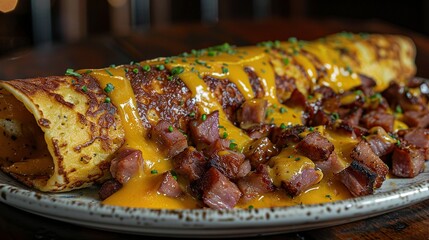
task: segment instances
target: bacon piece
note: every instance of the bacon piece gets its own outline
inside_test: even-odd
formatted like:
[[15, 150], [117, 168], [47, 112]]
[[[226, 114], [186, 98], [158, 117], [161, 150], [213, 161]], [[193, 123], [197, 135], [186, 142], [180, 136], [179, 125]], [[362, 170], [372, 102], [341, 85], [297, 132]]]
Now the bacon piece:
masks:
[[265, 193], [271, 192], [275, 190], [275, 186], [274, 186], [270, 177], [268, 173], [267, 165], [260, 165], [255, 172], [252, 172], [237, 181], [237, 185], [240, 190], [243, 194], [243, 199], [248, 200]]
[[263, 123], [264, 123], [266, 112], [268, 102], [264, 99], [252, 99], [244, 102], [241, 106], [237, 113], [237, 120], [240, 124], [240, 128], [244, 129], [248, 129], [255, 125], [259, 125]]
[[276, 126], [273, 124], [260, 124], [262, 125], [257, 125], [250, 128], [246, 130], [246, 132], [252, 140], [253, 139], [257, 139], [265, 137], [268, 137], [271, 133], [272, 129]]
[[277, 147], [280, 149], [285, 147], [289, 145], [287, 144], [293, 143], [297, 143], [302, 139], [298, 136], [307, 129], [305, 128], [307, 127], [300, 125], [295, 125], [297, 126], [288, 127], [284, 129], [280, 127], [277, 127], [273, 128], [270, 138], [271, 142]]
[[203, 115], [198, 119], [190, 121], [190, 133], [194, 143], [197, 145], [197, 149], [202, 149], [213, 143], [219, 139], [219, 128], [218, 130], [219, 122], [219, 112], [215, 111], [207, 115]]
[[392, 159], [392, 172], [395, 176], [412, 178], [416, 176], [424, 170], [424, 163], [425, 161], [423, 153], [417, 149], [412, 149], [414, 148], [401, 146], [395, 148], [393, 152]]
[[312, 186], [318, 183], [321, 179], [320, 171], [316, 171], [318, 170], [311, 168], [307, 168], [305, 169], [304, 169], [300, 172], [294, 175], [294, 177], [288, 181], [282, 181], [281, 186], [285, 189], [288, 194], [289, 195], [293, 197], [298, 195], [307, 190]]
[[424, 153], [425, 160], [429, 160], [429, 129], [417, 128], [414, 128], [410, 129], [402, 130], [398, 131], [398, 135], [409, 144], [421, 149]]
[[125, 148], [120, 150], [112, 160], [111, 162], [110, 171], [111, 174], [119, 183], [124, 184], [135, 174], [143, 167], [143, 159], [141, 151], [129, 148]]
[[183, 192], [180, 187], [179, 184], [170, 171], [166, 171], [168, 172], [163, 173], [161, 177], [162, 177], [162, 181], [158, 189], [158, 192], [167, 196], [172, 197], [176, 197], [180, 196]]
[[240, 191], [237, 186], [226, 177], [218, 170], [213, 167], [206, 172], [201, 180], [200, 186], [202, 191], [202, 199], [204, 203], [208, 206], [213, 209], [230, 209], [234, 207], [237, 203], [242, 195]]
[[120, 189], [122, 188], [122, 184], [115, 179], [110, 179], [105, 182], [104, 182], [99, 190], [98, 194], [100, 199], [103, 200], [107, 199], [108, 197], [112, 195]]
[[235, 152], [231, 150], [223, 150], [216, 153], [210, 160], [210, 165], [218, 169], [222, 174], [231, 179], [234, 179], [245, 176], [250, 170], [250, 163], [245, 159], [245, 155], [241, 153]]
[[376, 174], [376, 177], [374, 185], [375, 188], [379, 188], [384, 181], [389, 170], [387, 165], [374, 153], [368, 143], [362, 140], [355, 147], [352, 151], [350, 155], [352, 159], [361, 163], [371, 170]]
[[366, 136], [366, 140], [369, 145], [375, 154], [380, 157], [388, 154], [392, 152], [394, 148], [394, 141], [382, 127], [375, 127], [370, 130], [370, 135]]
[[374, 192], [374, 186], [377, 176], [377, 174], [371, 169], [366, 166], [366, 165], [359, 161], [353, 160], [349, 167], [338, 173], [337, 177], [338, 176], [340, 180], [348, 189], [353, 196], [363, 196], [371, 194]]
[[152, 139], [156, 141], [164, 149], [166, 149], [167, 155], [168, 157], [172, 157], [176, 155], [182, 151], [188, 146], [186, 136], [168, 122], [164, 120], [160, 120], [156, 125], [156, 126], [152, 128], [151, 135]]
[[328, 173], [332, 173], [336, 174], [343, 170], [345, 166], [343, 164], [338, 157], [335, 151], [333, 151], [330, 155], [328, 159], [325, 161], [316, 161], [314, 162], [317, 168], [321, 169], [324, 174]]
[[278, 151], [275, 147], [267, 137], [265, 137], [253, 141], [248, 147], [245, 151], [244, 154], [248, 160], [249, 160], [251, 165], [253, 168], [257, 168], [260, 164], [263, 164], [267, 162], [270, 158], [278, 153]]
[[305, 107], [306, 103], [306, 98], [298, 89], [294, 89], [290, 97], [290, 98], [285, 101], [285, 105], [286, 105], [289, 107]]
[[394, 117], [393, 115], [381, 110], [382, 109], [377, 109], [379, 110], [374, 110], [367, 113], [363, 115], [362, 119], [361, 117], [361, 122], [365, 128], [369, 129], [373, 127], [379, 126], [383, 128], [388, 132], [392, 132], [393, 131]]
[[416, 111], [408, 111], [403, 114], [403, 120], [408, 126], [412, 127], [425, 128], [429, 126], [429, 111], [420, 111], [422, 112]]
[[194, 181], [200, 178], [204, 173], [207, 168], [208, 164], [203, 154], [195, 149], [194, 147], [190, 146], [180, 153], [172, 158], [173, 166], [175, 172], [179, 174], [187, 177], [190, 181]]
[[334, 149], [334, 145], [317, 131], [309, 133], [307, 136], [305, 136], [303, 140], [296, 145], [296, 149], [303, 155], [309, 158], [314, 161], [325, 161], [327, 160]]

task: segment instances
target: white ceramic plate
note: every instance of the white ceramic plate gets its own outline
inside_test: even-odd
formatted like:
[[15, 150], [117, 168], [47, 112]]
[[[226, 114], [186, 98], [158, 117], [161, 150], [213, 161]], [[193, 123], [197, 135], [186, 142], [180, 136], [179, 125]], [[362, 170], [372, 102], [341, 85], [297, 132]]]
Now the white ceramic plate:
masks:
[[426, 171], [414, 179], [388, 179], [374, 195], [330, 203], [321, 204], [246, 210], [238, 209], [223, 211], [206, 209], [188, 210], [159, 210], [118, 207], [103, 205], [97, 200], [97, 189], [80, 190], [61, 194], [50, 194], [34, 191], [22, 185], [3, 173], [0, 173], [0, 201], [23, 210], [54, 219], [89, 227], [119, 232], [150, 235], [182, 237], [221, 237], [250, 236], [298, 231], [336, 225], [371, 217], [411, 205], [429, 198], [429, 161], [426, 161]]

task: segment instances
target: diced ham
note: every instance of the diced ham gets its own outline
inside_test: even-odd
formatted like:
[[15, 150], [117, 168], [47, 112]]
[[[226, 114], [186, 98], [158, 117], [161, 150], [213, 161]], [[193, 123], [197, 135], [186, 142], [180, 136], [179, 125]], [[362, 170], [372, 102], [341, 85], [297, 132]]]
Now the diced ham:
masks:
[[421, 112], [426, 109], [426, 103], [423, 96], [417, 96], [413, 94], [405, 87], [401, 86], [397, 83], [393, 82], [389, 86], [382, 94], [388, 101], [390, 106], [393, 108], [400, 106], [403, 111], [414, 111]]
[[370, 169], [375, 173], [376, 173], [376, 177], [374, 186], [375, 188], [379, 188], [382, 184], [384, 181], [389, 170], [388, 166], [374, 153], [368, 143], [363, 140], [362, 139], [355, 147], [352, 151], [350, 155], [352, 159], [361, 163]]
[[188, 146], [186, 136], [168, 122], [164, 120], [160, 120], [152, 129], [151, 133], [152, 139], [156, 141], [162, 148], [166, 150], [168, 157], [172, 157], [176, 155], [182, 151]]
[[393, 115], [379, 109], [377, 110], [371, 111], [363, 115], [362, 119], [361, 117], [361, 122], [365, 128], [369, 129], [373, 127], [379, 126], [383, 128], [388, 132], [392, 132], [393, 131], [394, 117]]
[[253, 168], [257, 168], [260, 164], [263, 164], [267, 162], [270, 158], [278, 153], [277, 149], [271, 142], [267, 137], [265, 137], [253, 141], [244, 152], [244, 153], [246, 157], [250, 162], [250, 163]]
[[210, 160], [210, 165], [218, 169], [222, 174], [231, 179], [236, 179], [245, 176], [250, 170], [250, 166], [249, 162], [245, 159], [245, 155], [231, 150], [224, 150], [217, 152]]
[[161, 175], [162, 181], [158, 189], [158, 192], [165, 195], [169, 197], [175, 197], [173, 198], [180, 196], [183, 192], [180, 187], [178, 182], [177, 181], [173, 176], [169, 170]]
[[411, 178], [416, 176], [424, 170], [424, 163], [425, 161], [423, 153], [417, 149], [412, 149], [414, 148], [401, 146], [395, 148], [393, 152], [392, 159], [392, 172], [395, 176]]
[[111, 175], [119, 182], [122, 184], [126, 183], [132, 176], [139, 172], [143, 166], [143, 159], [141, 151], [129, 148], [124, 148], [119, 150], [115, 157], [111, 160], [110, 171]]
[[334, 120], [331, 116], [333, 116], [327, 113], [317, 104], [308, 104], [305, 111], [307, 113], [306, 116], [306, 125], [311, 126], [327, 125], [327, 126], [332, 124]]
[[203, 115], [199, 118], [191, 121], [189, 125], [190, 129], [190, 133], [193, 141], [197, 146], [197, 149], [201, 149], [206, 147], [214, 142], [219, 139], [219, 128], [218, 130], [219, 122], [219, 111], [215, 111], [207, 115]]
[[175, 172], [186, 177], [191, 181], [194, 181], [200, 178], [204, 173], [207, 168], [208, 164], [203, 154], [195, 149], [194, 147], [189, 147], [177, 155], [172, 158], [173, 166]]
[[268, 174], [267, 165], [259, 165], [258, 169], [254, 172], [249, 173], [246, 177], [241, 178], [237, 181], [237, 185], [240, 190], [243, 194], [243, 198], [246, 200], [249, 200], [262, 194], [274, 191], [275, 187], [273, 184], [271, 179]]
[[353, 108], [347, 115], [343, 117], [343, 119], [342, 124], [346, 124], [351, 127], [355, 127], [358, 126], [359, 122], [363, 112], [362, 108]]
[[326, 161], [334, 150], [334, 146], [328, 139], [321, 135], [318, 131], [314, 131], [305, 136], [303, 140], [296, 145], [296, 149], [303, 155], [309, 158], [314, 161]]
[[307, 168], [294, 175], [294, 177], [288, 181], [282, 181], [281, 185], [286, 191], [288, 195], [293, 197], [297, 196], [303, 192], [307, 190], [312, 186], [318, 183], [321, 179], [321, 175], [320, 171], [317, 170], [312, 168]]
[[390, 153], [393, 151], [395, 142], [393, 140], [388, 134], [382, 127], [375, 127], [370, 130], [370, 135], [366, 136], [366, 140], [369, 145], [375, 154], [380, 157]]
[[336, 96], [337, 95], [333, 89], [327, 86], [321, 86], [314, 90], [314, 95], [321, 94], [322, 96], [322, 101], [326, 99], [329, 99]]
[[241, 106], [237, 113], [237, 120], [240, 124], [240, 128], [244, 129], [248, 129], [253, 126], [262, 124], [265, 120], [266, 111], [268, 102], [264, 99], [252, 99], [244, 102]]
[[374, 192], [374, 187], [377, 175], [374, 171], [361, 162], [353, 160], [349, 167], [338, 173], [337, 177], [338, 176], [340, 180], [348, 189], [353, 196], [363, 196], [371, 194]]
[[412, 127], [425, 128], [429, 126], [429, 111], [408, 111], [403, 114], [403, 121], [410, 127]]
[[120, 189], [122, 188], [122, 184], [115, 179], [110, 179], [105, 182], [104, 182], [99, 190], [98, 194], [100, 199], [103, 200], [107, 199], [108, 197], [112, 195]]
[[370, 77], [362, 74], [359, 74], [359, 77], [361, 81], [361, 87], [364, 89], [370, 89], [375, 86], [376, 86], [376, 81]]
[[202, 199], [204, 203], [208, 206], [213, 209], [232, 209], [238, 202], [242, 194], [236, 185], [232, 182], [219, 171], [213, 167], [206, 172], [201, 180], [200, 186], [202, 191]]
[[225, 139], [218, 139], [213, 143], [211, 144], [203, 150], [204, 155], [209, 158], [212, 157], [220, 151], [229, 149], [230, 141], [231, 140]]

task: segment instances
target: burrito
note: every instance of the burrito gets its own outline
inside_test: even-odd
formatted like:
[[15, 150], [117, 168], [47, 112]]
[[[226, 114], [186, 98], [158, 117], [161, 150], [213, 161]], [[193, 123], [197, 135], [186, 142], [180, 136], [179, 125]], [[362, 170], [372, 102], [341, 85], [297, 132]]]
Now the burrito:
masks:
[[[155, 202], [163, 202], [162, 208], [183, 208], [173, 199], [193, 199], [186, 207], [208, 206], [214, 208], [230, 208], [261, 193], [255, 190], [263, 188], [272, 195], [279, 189], [286, 190], [288, 195], [299, 196], [330, 174], [323, 171], [324, 163], [335, 158], [340, 159], [340, 169], [331, 174], [337, 178], [355, 161], [361, 164], [354, 155], [361, 149], [368, 150], [368, 143], [359, 143], [373, 126], [373, 119], [363, 126], [362, 113], [355, 125], [343, 126], [351, 113], [344, 110], [357, 109], [378, 96], [394, 83], [404, 87], [415, 74], [415, 46], [409, 38], [395, 35], [353, 34], [344, 32], [309, 42], [291, 38], [286, 41], [267, 41], [248, 47], [237, 47], [226, 44], [167, 57], [99, 69], [67, 70], [64, 76], [0, 81], [0, 125], [2, 129], [0, 157], [1, 169], [28, 186], [45, 192], [62, 192], [90, 186], [96, 183], [104, 183], [100, 193], [107, 203], [117, 195], [124, 199], [134, 184], [141, 183], [140, 191], [151, 198], [144, 203], [151, 208]], [[392, 134], [405, 124], [395, 118], [395, 127], [384, 130]], [[365, 165], [369, 172], [385, 172], [384, 166], [374, 169]], [[375, 178], [376, 185], [381, 184], [384, 177]], [[317, 141], [320, 147], [314, 148], [312, 141]], [[369, 108], [363, 110], [366, 115], [370, 114]], [[254, 186], [254, 182], [267, 184]], [[353, 104], [362, 100], [362, 105]]]

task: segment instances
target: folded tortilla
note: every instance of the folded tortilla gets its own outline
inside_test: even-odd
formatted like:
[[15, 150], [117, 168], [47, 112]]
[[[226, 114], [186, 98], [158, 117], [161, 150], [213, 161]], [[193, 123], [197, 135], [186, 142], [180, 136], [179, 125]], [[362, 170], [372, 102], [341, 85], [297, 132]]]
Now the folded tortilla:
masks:
[[282, 103], [292, 93], [281, 84], [291, 80], [302, 93], [306, 94], [321, 86], [327, 86], [338, 92], [347, 91], [361, 84], [359, 74], [371, 78], [377, 83], [376, 91], [384, 90], [392, 80], [403, 83], [415, 74], [415, 46], [409, 38], [401, 36], [341, 33], [311, 42], [297, 41], [294, 37], [284, 42], [265, 42], [253, 47], [234, 47], [223, 45], [170, 58], [162, 58], [133, 64], [94, 70], [68, 71], [67, 76], [12, 80], [0, 82], [0, 127], [4, 131], [0, 138], [0, 163], [2, 170], [29, 186], [44, 191], [60, 192], [86, 187], [111, 177], [109, 171], [110, 161], [117, 150], [125, 145], [141, 148], [145, 160], [156, 158], [149, 149], [153, 147], [147, 140], [146, 131], [162, 118], [173, 122], [174, 126], [186, 131], [186, 125], [192, 113], [207, 113], [219, 109], [221, 125], [229, 127], [230, 134], [244, 146], [248, 138], [232, 123], [225, 105], [226, 100], [216, 89], [216, 84], [227, 83], [235, 86], [245, 100], [257, 97], [270, 99], [270, 104]]

